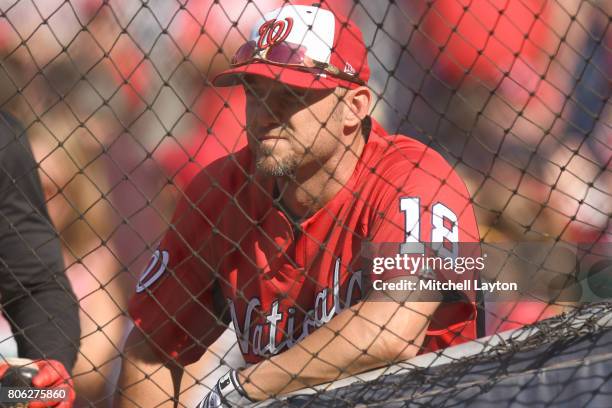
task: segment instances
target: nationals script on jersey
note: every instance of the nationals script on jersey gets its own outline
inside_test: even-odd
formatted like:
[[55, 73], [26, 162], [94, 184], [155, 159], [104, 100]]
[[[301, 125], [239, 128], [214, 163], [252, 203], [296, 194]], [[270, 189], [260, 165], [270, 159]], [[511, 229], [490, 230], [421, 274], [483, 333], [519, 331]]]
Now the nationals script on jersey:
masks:
[[[245, 149], [204, 169], [191, 183], [175, 214], [172, 225], [140, 279], [129, 309], [134, 321], [163, 352], [184, 364], [195, 362], [225, 328], [224, 321], [233, 321], [238, 343], [247, 363], [255, 363], [268, 356], [282, 352], [295, 344], [361, 298], [364, 269], [359, 253], [365, 241], [377, 243], [392, 242], [436, 241], [436, 235], [463, 242], [478, 242], [478, 230], [467, 190], [459, 177], [440, 155], [419, 142], [404, 136], [388, 136], [376, 122], [360, 159], [349, 181], [339, 193], [320, 210], [296, 226], [283, 214], [275, 200], [275, 180], [255, 171], [250, 151]], [[476, 304], [467, 302], [441, 303], [429, 326], [423, 350], [429, 351], [476, 338]]]

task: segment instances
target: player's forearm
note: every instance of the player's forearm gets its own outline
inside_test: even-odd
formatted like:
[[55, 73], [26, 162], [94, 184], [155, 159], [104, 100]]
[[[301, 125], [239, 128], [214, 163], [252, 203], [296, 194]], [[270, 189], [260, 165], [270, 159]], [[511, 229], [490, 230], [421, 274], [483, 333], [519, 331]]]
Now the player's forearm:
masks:
[[[172, 399], [172, 380], [170, 370], [162, 366], [148, 364], [141, 362], [132, 363], [124, 361], [118, 385], [118, 392], [116, 397], [114, 406], [121, 408], [148, 407], [173, 407]], [[145, 379], [145, 374], [149, 377]]]
[[[174, 407], [172, 400], [174, 394], [173, 380], [172, 376], [177, 374], [163, 364], [152, 352], [149, 347], [142, 342], [142, 338], [133, 330], [128, 339], [125, 349], [121, 372], [118, 383], [114, 406], [119, 408], [152, 407]], [[180, 375], [178, 381], [180, 382]]]
[[[364, 353], [361, 348], [355, 347], [357, 342], [348, 341], [343, 337], [353, 338], [356, 324], [349, 321], [350, 317], [348, 313], [333, 320], [291, 349], [242, 372], [241, 380], [246, 392], [252, 399], [259, 400], [270, 398], [277, 394], [288, 393], [305, 387], [339, 379], [344, 375], [348, 375], [355, 370], [372, 368], [383, 363], [373, 358], [372, 354]], [[366, 333], [362, 330], [360, 339], [372, 338], [371, 332]]]
[[423, 340], [430, 316], [437, 307], [437, 303], [411, 303], [406, 307], [390, 302], [362, 302], [341, 313], [324, 326], [307, 337], [301, 342], [289, 350], [241, 372], [241, 381], [248, 395], [257, 400], [266, 399], [278, 394], [285, 394], [305, 387], [336, 380], [357, 373], [382, 366], [391, 362], [404, 360], [416, 355]]

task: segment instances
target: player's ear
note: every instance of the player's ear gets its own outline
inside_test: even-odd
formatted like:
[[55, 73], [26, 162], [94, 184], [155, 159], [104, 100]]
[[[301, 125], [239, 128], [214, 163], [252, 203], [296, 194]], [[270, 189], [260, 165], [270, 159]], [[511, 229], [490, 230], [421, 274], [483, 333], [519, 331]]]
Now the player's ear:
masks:
[[369, 113], [372, 100], [372, 95], [370, 89], [364, 86], [360, 86], [360, 87], [353, 89], [347, 91], [344, 100], [346, 107], [344, 115], [344, 123], [346, 127], [352, 128], [360, 125], [362, 121]]

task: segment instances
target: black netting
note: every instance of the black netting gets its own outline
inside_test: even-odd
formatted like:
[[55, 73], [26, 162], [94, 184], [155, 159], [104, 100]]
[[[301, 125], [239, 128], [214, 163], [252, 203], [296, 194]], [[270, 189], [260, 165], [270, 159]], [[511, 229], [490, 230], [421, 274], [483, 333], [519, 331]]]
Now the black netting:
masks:
[[[606, 1], [586, 0], [326, 0], [303, 15], [267, 13], [280, 7], [310, 6], [312, 2], [277, 0], [0, 0], [0, 303], [0, 376], [4, 359], [58, 360], [70, 373], [76, 392], [75, 406], [196, 406], [232, 367], [250, 395], [284, 406], [353, 406], [357, 404], [435, 406], [501, 403], [508, 406], [604, 406], [609, 397], [608, 327], [581, 321], [589, 312], [600, 318], [611, 296], [612, 129], [610, 104], [612, 55], [611, 7]], [[375, 266], [395, 273], [387, 281], [468, 280], [473, 284], [516, 284], [516, 289], [377, 290]], [[468, 273], [441, 272], [442, 266], [419, 268], [416, 277], [399, 264], [388, 265], [400, 254], [482, 258], [485, 268], [468, 267]], [[409, 372], [382, 371], [381, 378], [289, 400], [284, 394], [336, 381], [413, 358], [424, 363]], [[496, 334], [534, 324], [540, 331], [521, 341], [493, 341]], [[468, 342], [469, 358], [439, 363], [446, 347]], [[227, 78], [214, 84], [216, 76], [230, 68], [258, 69]], [[585, 384], [600, 381], [601, 390]]]

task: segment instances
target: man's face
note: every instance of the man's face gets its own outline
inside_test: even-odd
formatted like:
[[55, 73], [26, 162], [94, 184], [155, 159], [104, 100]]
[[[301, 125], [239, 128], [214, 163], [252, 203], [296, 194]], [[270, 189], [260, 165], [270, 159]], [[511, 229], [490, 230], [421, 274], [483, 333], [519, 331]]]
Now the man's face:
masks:
[[295, 175], [300, 169], [310, 172], [314, 172], [325, 164], [338, 152], [342, 153], [345, 149], [341, 139], [343, 130], [342, 117], [342, 106], [337, 93], [332, 90], [319, 90], [292, 88], [275, 81], [258, 77], [250, 77], [245, 88], [247, 101], [246, 110], [246, 121], [249, 145], [255, 156], [258, 169], [269, 175], [278, 177]]

